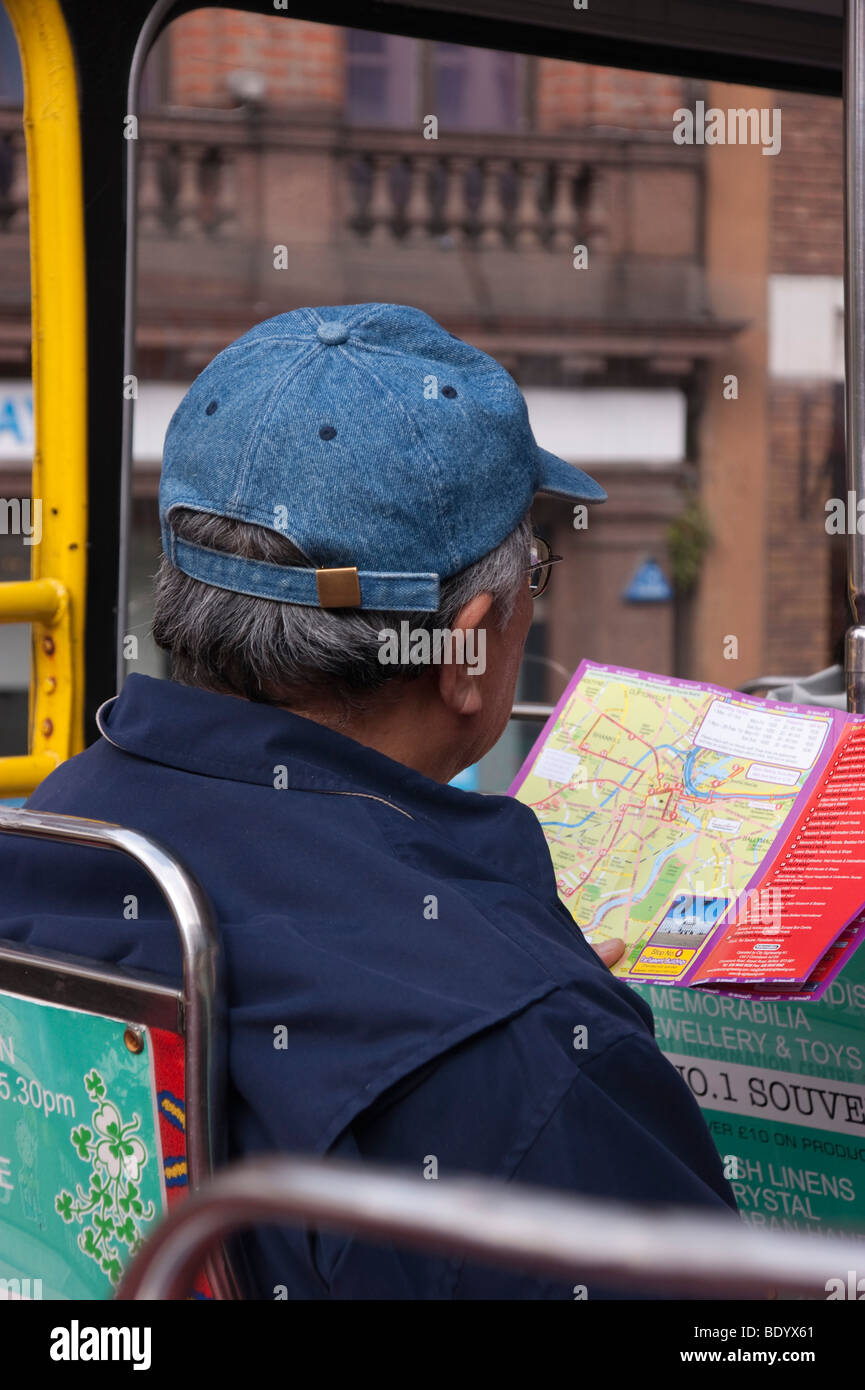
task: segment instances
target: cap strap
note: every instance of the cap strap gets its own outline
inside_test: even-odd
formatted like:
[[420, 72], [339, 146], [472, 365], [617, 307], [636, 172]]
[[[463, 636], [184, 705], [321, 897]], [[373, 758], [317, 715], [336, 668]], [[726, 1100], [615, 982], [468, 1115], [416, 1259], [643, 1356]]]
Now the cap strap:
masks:
[[306, 606], [327, 607], [358, 607], [371, 610], [435, 612], [439, 605], [440, 577], [434, 573], [396, 573], [359, 571], [352, 567], [315, 569], [310, 567], [283, 566], [217, 551], [180, 539], [166, 526], [163, 532], [163, 544], [167, 558], [177, 568], [191, 577], [216, 587], [253, 596]]

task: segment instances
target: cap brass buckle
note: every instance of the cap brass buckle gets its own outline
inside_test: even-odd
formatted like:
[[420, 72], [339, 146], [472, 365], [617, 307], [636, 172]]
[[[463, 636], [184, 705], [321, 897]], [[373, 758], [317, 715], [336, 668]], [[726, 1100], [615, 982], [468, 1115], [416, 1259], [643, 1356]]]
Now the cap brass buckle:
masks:
[[361, 593], [357, 567], [348, 567], [316, 569], [316, 581], [319, 605], [324, 608], [361, 607]]

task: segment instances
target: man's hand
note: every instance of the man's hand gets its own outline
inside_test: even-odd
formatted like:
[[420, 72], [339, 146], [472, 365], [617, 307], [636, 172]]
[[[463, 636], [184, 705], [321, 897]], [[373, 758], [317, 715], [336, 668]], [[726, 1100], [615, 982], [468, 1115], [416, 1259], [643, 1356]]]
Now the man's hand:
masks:
[[595, 952], [607, 967], [611, 968], [621, 957], [625, 953], [626, 945], [624, 940], [616, 938], [601, 943], [593, 948]]

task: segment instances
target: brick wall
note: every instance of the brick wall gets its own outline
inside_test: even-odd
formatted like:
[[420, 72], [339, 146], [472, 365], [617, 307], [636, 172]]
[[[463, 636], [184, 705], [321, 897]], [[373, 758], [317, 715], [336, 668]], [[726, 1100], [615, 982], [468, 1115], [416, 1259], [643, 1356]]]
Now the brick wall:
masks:
[[677, 77], [584, 65], [554, 59], [539, 59], [537, 74], [537, 121], [539, 130], [552, 132], [587, 126], [608, 126], [638, 130], [655, 129], [672, 131], [673, 112], [685, 103], [686, 82]]
[[772, 273], [838, 275], [843, 271], [843, 130], [841, 100], [782, 92], [773, 98], [782, 111], [782, 152], [773, 158], [772, 181], [772, 244], [771, 267]]
[[[825, 530], [825, 501], [836, 493], [839, 481], [826, 473], [825, 464], [833, 443], [837, 452], [836, 391], [829, 381], [770, 381], [770, 413], [769, 498], [766, 531], [768, 573], [765, 624], [766, 669], [770, 673], [808, 673], [829, 664], [837, 638], [845, 623], [843, 540], [828, 537]], [[843, 271], [843, 166], [841, 101], [785, 92], [772, 98], [782, 111], [782, 152], [772, 160], [770, 210], [770, 267], [773, 275], [840, 275]], [[802, 469], [805, 473], [804, 501], [800, 500]]]
[[201, 9], [181, 17], [169, 29], [168, 98], [171, 103], [217, 108], [236, 105], [226, 82], [232, 69], [260, 72], [266, 80], [265, 101], [269, 106], [321, 114], [341, 107], [343, 80], [343, 31], [336, 27], [277, 16], [260, 16], [219, 9]]

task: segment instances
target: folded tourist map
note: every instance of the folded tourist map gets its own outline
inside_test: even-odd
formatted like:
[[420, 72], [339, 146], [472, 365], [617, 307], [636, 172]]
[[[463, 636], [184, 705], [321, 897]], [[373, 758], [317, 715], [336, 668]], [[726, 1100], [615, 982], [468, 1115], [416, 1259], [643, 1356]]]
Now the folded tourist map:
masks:
[[509, 792], [534, 810], [549, 842], [560, 898], [592, 944], [620, 936], [628, 947], [613, 973], [635, 982], [690, 986], [759, 998], [819, 998], [857, 947], [865, 930], [865, 717], [756, 698], [715, 686], [585, 661], [578, 668]]

